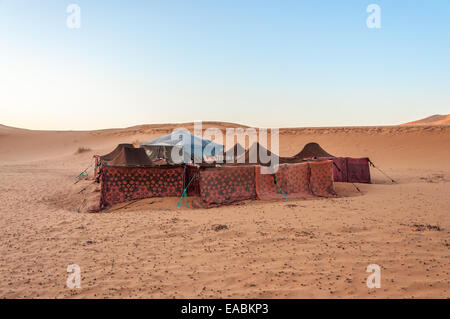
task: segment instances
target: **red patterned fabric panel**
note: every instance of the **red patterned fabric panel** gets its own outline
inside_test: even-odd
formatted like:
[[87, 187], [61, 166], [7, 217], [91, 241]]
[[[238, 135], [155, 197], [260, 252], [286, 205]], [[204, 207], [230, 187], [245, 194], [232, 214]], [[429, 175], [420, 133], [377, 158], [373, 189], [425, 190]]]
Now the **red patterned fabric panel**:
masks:
[[[258, 199], [263, 200], [283, 199], [284, 197], [280, 190], [280, 186], [283, 190], [284, 185], [283, 184], [283, 180], [282, 176], [283, 174], [280, 167], [275, 175], [271, 174], [261, 174], [261, 166], [255, 166], [255, 180], [256, 192]], [[275, 178], [279, 186], [279, 188], [275, 182]]]
[[[281, 164], [278, 169], [275, 175], [267, 174], [262, 174], [260, 166], [255, 167], [256, 191], [258, 198], [263, 200], [280, 199], [284, 199], [281, 189], [285, 193], [288, 198], [302, 198], [312, 196], [310, 189], [309, 182], [309, 168], [307, 163], [298, 163], [296, 164]], [[275, 178], [277, 182], [275, 185]]]
[[190, 196], [200, 196], [199, 176], [198, 174], [199, 170], [198, 166], [191, 165], [187, 165], [185, 170], [186, 174], [185, 179], [185, 186], [183, 187], [188, 187], [187, 190], [187, 195]]
[[199, 173], [200, 179], [200, 195], [203, 202], [206, 206], [213, 206], [232, 203], [238, 201], [256, 198], [255, 187], [255, 170], [253, 166], [247, 167], [232, 167], [201, 169]]
[[348, 182], [347, 162], [347, 158], [345, 157], [320, 157], [317, 159], [322, 160], [332, 160], [333, 162], [333, 180], [336, 182]]
[[308, 163], [300, 163], [296, 164], [285, 164], [285, 178], [288, 180], [286, 190], [288, 198], [299, 198], [308, 197], [312, 195], [309, 182], [310, 176], [309, 166]]
[[184, 168], [180, 167], [170, 168], [160, 168], [156, 167], [146, 168], [122, 167], [102, 167], [101, 172], [101, 203], [102, 207], [122, 202], [138, 199], [153, 197], [176, 196], [181, 196], [184, 187], [183, 183], [184, 177]]
[[331, 160], [324, 160], [326, 161], [309, 162], [310, 172], [310, 185], [312, 193], [317, 196], [328, 197], [335, 196], [334, 184], [333, 179], [333, 165]]
[[347, 158], [348, 180], [349, 182], [360, 183], [371, 183], [369, 163], [368, 158]]

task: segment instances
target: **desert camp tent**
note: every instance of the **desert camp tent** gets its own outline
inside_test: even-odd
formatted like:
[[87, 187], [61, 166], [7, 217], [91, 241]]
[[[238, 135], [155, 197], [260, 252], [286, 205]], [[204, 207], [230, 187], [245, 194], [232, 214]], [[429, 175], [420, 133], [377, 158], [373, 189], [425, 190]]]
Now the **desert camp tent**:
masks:
[[[240, 164], [250, 165], [255, 164], [265, 166], [270, 166], [278, 164], [297, 163], [304, 162], [303, 158], [291, 157], [282, 157], [272, 152], [257, 142], [252, 144], [248, 150], [244, 150], [243, 147], [238, 144], [234, 146], [234, 151], [240, 156], [235, 157], [233, 162], [231, 164], [239, 165]], [[242, 147], [243, 151], [237, 148]]]
[[[245, 156], [246, 161], [250, 162], [251, 163], [255, 163], [261, 164], [270, 165], [270, 161], [274, 158], [279, 156], [274, 154], [273, 153], [263, 146], [260, 143], [256, 142], [247, 150], [244, 156]], [[255, 161], [256, 158], [256, 162]]]
[[144, 149], [138, 148], [125, 147], [112, 159], [103, 163], [105, 166], [128, 167], [143, 167], [154, 166], [152, 162], [147, 155]]
[[318, 143], [307, 143], [302, 150], [292, 157], [295, 158], [305, 160], [309, 159], [326, 160], [333, 160], [333, 177], [335, 182], [367, 183], [371, 183], [369, 163], [369, 158], [336, 157], [326, 152]]
[[136, 148], [131, 144], [120, 144], [111, 152], [102, 156], [96, 156], [96, 169], [98, 173], [98, 180], [101, 185], [99, 210], [113, 204], [137, 199], [155, 197], [180, 196], [184, 187], [184, 178], [185, 174], [184, 169], [181, 165], [163, 166], [165, 165], [156, 165], [147, 155], [143, 148]]
[[324, 157], [334, 157], [334, 156], [325, 151], [319, 144], [313, 142], [305, 145], [303, 149], [300, 152], [293, 156], [293, 157], [301, 159], [313, 158]]
[[[317, 160], [300, 163], [288, 164], [280, 164], [278, 170], [271, 173], [263, 172], [262, 165], [248, 162], [255, 156], [250, 153], [256, 153], [256, 161], [271, 166], [261, 156], [273, 159], [278, 157], [259, 144], [255, 144], [240, 156], [245, 158], [246, 163], [238, 165], [197, 165], [188, 163], [183, 165], [156, 165], [147, 155], [144, 148], [135, 148], [129, 144], [121, 144], [113, 151], [103, 156], [96, 156], [100, 164], [98, 177], [100, 184], [99, 204], [91, 211], [98, 211], [115, 204], [145, 198], [179, 196], [178, 208], [185, 195], [198, 196], [200, 206], [211, 207], [245, 200], [258, 199], [275, 199], [302, 198], [314, 196], [329, 197], [335, 196], [333, 181], [333, 162], [329, 160], [317, 161]], [[240, 146], [235, 145], [236, 151], [242, 153]]]
[[143, 167], [141, 168], [154, 166], [154, 164], [149, 158], [146, 154], [144, 149], [139, 148], [135, 148], [133, 144], [127, 144], [123, 143], [125, 144], [120, 144], [111, 152], [102, 156], [94, 155], [95, 162], [94, 173], [95, 179], [98, 183], [100, 180], [102, 167], [104, 169], [107, 167]]
[[224, 156], [216, 156], [217, 161], [221, 163], [231, 163], [236, 162], [237, 158], [241, 157], [245, 154], [246, 150], [241, 144], [237, 143], [235, 145], [226, 151], [223, 155]]
[[143, 148], [151, 160], [164, 159], [169, 164], [173, 164], [182, 162], [187, 163], [194, 161], [199, 163], [203, 161], [205, 157], [212, 157], [218, 154], [222, 154], [224, 149], [223, 145], [214, 142], [189, 133], [189, 132], [180, 130], [164, 136], [143, 143], [139, 146]]
[[109, 161], [116, 157], [119, 153], [121, 153], [124, 148], [134, 148], [134, 146], [133, 144], [123, 143], [124, 144], [119, 144], [113, 151], [107, 154], [98, 157], [102, 161]]
[[290, 198], [329, 197], [333, 197], [337, 195], [334, 189], [332, 164], [331, 160], [289, 164], [281, 164], [278, 170], [272, 174], [263, 173], [262, 165], [236, 165], [216, 167], [201, 167], [199, 171], [199, 195], [202, 205], [208, 207], [212, 207], [241, 201], [254, 199], [267, 200], [278, 199], [287, 201]]
[[119, 144], [113, 151], [105, 155], [99, 156], [96, 157], [97, 161], [96, 165], [97, 167], [99, 162], [103, 166], [131, 167], [142, 167], [153, 166], [152, 162], [146, 154], [144, 149], [140, 148], [136, 148], [131, 144]]
[[236, 157], [242, 156], [245, 152], [246, 151], [244, 147], [240, 144], [238, 143], [236, 144], [225, 153], [232, 153]]
[[[260, 165], [269, 166], [273, 163], [278, 163], [274, 160], [278, 159], [278, 155], [274, 154], [263, 146], [257, 142], [252, 144], [249, 149], [244, 152], [240, 151], [240, 155], [234, 158], [233, 164]], [[233, 148], [239, 148], [236, 144]]]

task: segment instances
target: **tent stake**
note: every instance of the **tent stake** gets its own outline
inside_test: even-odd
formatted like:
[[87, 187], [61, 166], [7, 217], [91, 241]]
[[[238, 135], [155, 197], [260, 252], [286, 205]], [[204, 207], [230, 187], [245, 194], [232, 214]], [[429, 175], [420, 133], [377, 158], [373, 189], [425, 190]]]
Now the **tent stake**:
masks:
[[353, 183], [352, 184], [356, 189], [358, 192], [362, 193], [360, 189]]

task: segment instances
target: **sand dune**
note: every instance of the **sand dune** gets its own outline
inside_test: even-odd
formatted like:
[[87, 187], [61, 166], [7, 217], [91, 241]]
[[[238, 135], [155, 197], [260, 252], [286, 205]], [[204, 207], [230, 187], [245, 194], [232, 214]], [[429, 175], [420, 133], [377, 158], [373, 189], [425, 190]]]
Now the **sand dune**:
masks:
[[[346, 156], [368, 156], [386, 172], [397, 180], [399, 184], [392, 184], [376, 170], [372, 170], [374, 185], [359, 185], [362, 195], [350, 184], [336, 183], [338, 198], [330, 199], [263, 202], [257, 201], [212, 209], [176, 208], [177, 198], [153, 198], [116, 206], [101, 214], [77, 213], [88, 195], [98, 191], [98, 186], [87, 180], [74, 184], [76, 175], [92, 163], [92, 155], [106, 153], [119, 143], [137, 143], [157, 137], [181, 126], [191, 129], [193, 124], [142, 125], [129, 128], [92, 131], [34, 131], [0, 126], [0, 238], [0, 297], [13, 298], [29, 297], [120, 298], [198, 297], [339, 298], [450, 297], [449, 254], [450, 222], [448, 215], [450, 208], [450, 125], [412, 125], [381, 127], [290, 128], [280, 129], [280, 155], [287, 156], [297, 153], [307, 142], [315, 141], [332, 154]], [[369, 289], [366, 285], [366, 266], [374, 262], [382, 267], [382, 283], [380, 289]], [[80, 265], [82, 273], [82, 289], [66, 288], [67, 266], [74, 263]], [[208, 122], [203, 127], [241, 127], [227, 123]], [[77, 154], [79, 147], [91, 149]]]
[[450, 114], [446, 115], [435, 115], [419, 120], [406, 123], [402, 124], [403, 125], [450, 125]]

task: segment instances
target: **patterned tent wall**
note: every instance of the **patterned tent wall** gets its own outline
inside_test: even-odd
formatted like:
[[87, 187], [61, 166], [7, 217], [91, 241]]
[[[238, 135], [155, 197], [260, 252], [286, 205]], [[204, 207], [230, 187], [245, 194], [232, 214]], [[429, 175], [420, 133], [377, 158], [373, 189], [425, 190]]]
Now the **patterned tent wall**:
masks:
[[369, 160], [368, 158], [347, 158], [347, 162], [348, 180], [349, 182], [362, 183], [371, 183]]
[[199, 176], [200, 196], [204, 205], [209, 207], [232, 203], [238, 201], [256, 198], [255, 185], [255, 170], [254, 166], [242, 166], [240, 167], [206, 168], [199, 170]]
[[199, 168], [195, 166], [177, 167], [148, 167], [144, 168], [132, 167], [114, 167], [104, 166], [101, 170], [101, 207], [137, 199], [152, 197], [175, 196], [181, 196], [183, 189], [187, 186], [188, 180], [186, 176], [198, 176], [198, 192], [195, 188], [191, 190], [192, 195], [199, 194], [204, 205], [211, 207], [251, 199], [284, 199], [281, 190], [290, 198], [303, 198], [311, 196], [321, 196], [330, 197], [335, 195], [333, 182], [332, 161], [315, 162], [291, 164], [281, 164], [275, 176], [278, 184], [274, 184], [274, 175], [261, 174], [261, 166], [236, 166], [217, 168]]
[[310, 170], [310, 187], [313, 195], [323, 197], [332, 197], [336, 195], [334, 188], [333, 173], [333, 161], [329, 160], [323, 160], [325, 161], [309, 162], [308, 163]]
[[255, 167], [255, 180], [257, 197], [262, 200], [283, 199], [284, 197], [283, 193], [289, 198], [304, 198], [312, 196], [309, 183], [309, 175], [310, 175], [308, 163], [299, 163], [297, 164], [281, 164], [275, 174], [262, 174], [260, 165]]
[[369, 162], [369, 158], [361, 158], [339, 157], [322, 157], [318, 160], [332, 160], [334, 164], [333, 165], [333, 176], [335, 182], [341, 182], [364, 183], [371, 183]]
[[101, 194], [100, 203], [102, 208], [118, 203], [132, 200], [153, 197], [176, 196], [181, 196], [184, 186], [184, 167], [148, 167], [144, 168], [132, 167], [113, 167], [103, 166], [100, 174], [101, 190]]
[[184, 185], [185, 189], [187, 186], [187, 195], [190, 196], [200, 196], [199, 174], [198, 174], [200, 169], [199, 166], [191, 165], [186, 165], [185, 172], [185, 181]]
[[318, 160], [332, 160], [333, 162], [333, 176], [334, 182], [348, 182], [347, 162], [347, 158], [345, 157], [319, 157]]

